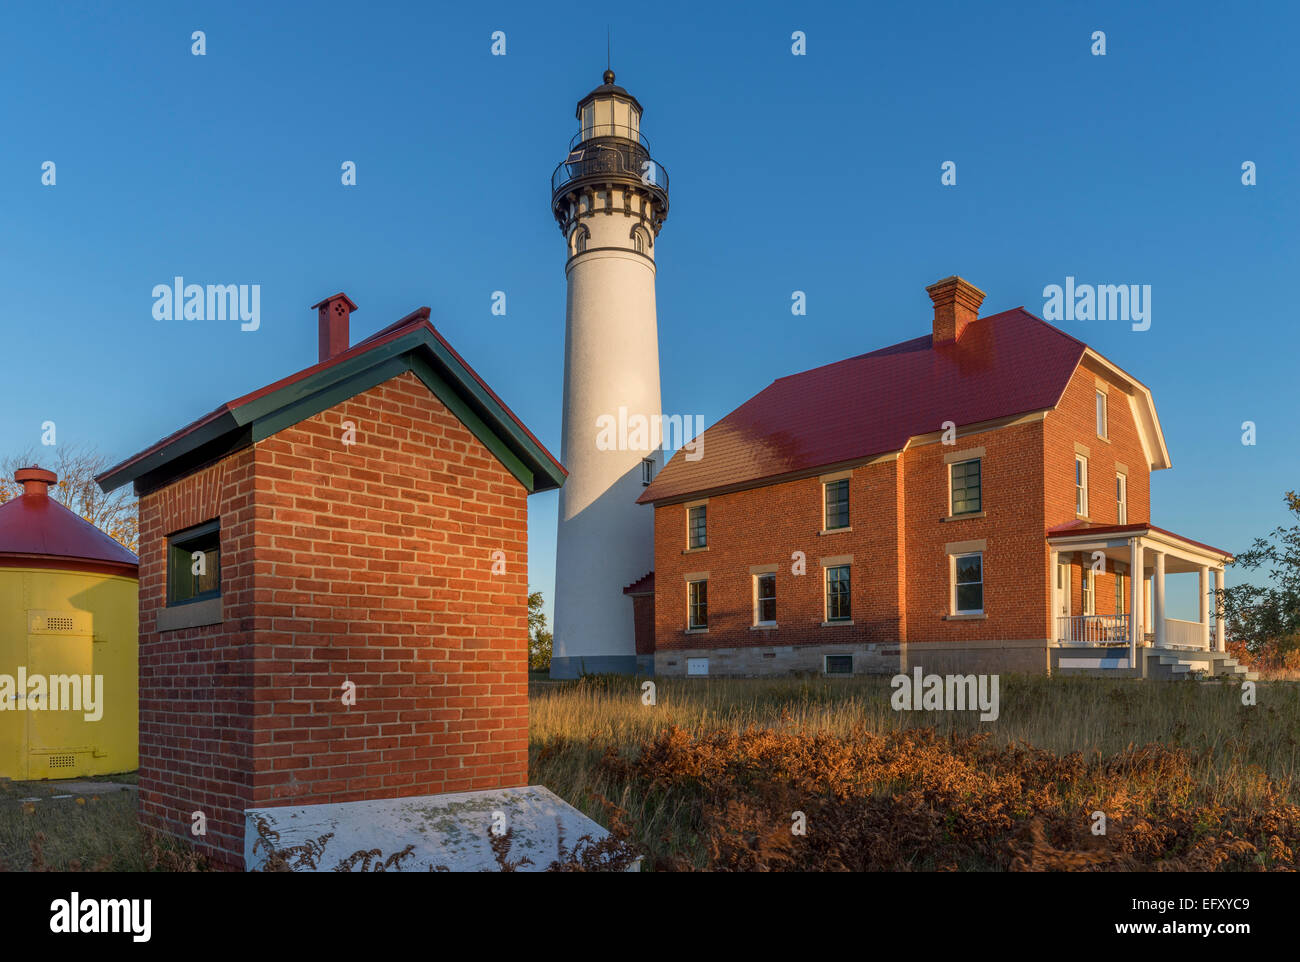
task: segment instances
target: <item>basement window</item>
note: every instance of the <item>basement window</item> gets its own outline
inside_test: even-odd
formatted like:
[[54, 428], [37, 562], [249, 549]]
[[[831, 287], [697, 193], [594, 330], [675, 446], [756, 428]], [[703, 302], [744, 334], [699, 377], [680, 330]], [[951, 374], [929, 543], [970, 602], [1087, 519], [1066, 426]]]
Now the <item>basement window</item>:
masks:
[[219, 522], [214, 520], [176, 533], [168, 537], [167, 560], [167, 605], [174, 606], [220, 597], [220, 539]]
[[851, 675], [853, 671], [853, 659], [852, 655], [826, 655], [824, 659], [824, 673], [829, 675], [836, 674]]

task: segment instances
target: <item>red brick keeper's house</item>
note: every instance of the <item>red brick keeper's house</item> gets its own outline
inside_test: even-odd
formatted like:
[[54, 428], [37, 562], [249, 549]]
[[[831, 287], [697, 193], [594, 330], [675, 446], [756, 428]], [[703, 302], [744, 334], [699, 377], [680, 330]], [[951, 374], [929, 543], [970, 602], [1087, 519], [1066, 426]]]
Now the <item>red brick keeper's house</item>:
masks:
[[[653, 627], [640, 627], [636, 651], [653, 650], [656, 673], [756, 675], [796, 671], [841, 674], [896, 671], [920, 665], [929, 670], [1117, 673], [1161, 677], [1197, 668], [1242, 673], [1209, 630], [1210, 579], [1221, 588], [1227, 553], [1151, 525], [1150, 472], [1171, 467], [1151, 393], [1141, 382], [1080, 341], [1019, 308], [980, 318], [983, 292], [956, 276], [928, 287], [934, 310], [931, 332], [912, 340], [778, 380], [703, 433], [701, 458], [674, 456], [638, 499], [655, 510], [655, 570], [627, 590], [642, 615], [653, 593]], [[1165, 617], [1165, 576], [1196, 572], [1200, 588], [1200, 618], [1194, 622]]]
[[[341, 294], [319, 303], [319, 363], [223, 406], [100, 476], [105, 491], [134, 482], [140, 510], [140, 814], [144, 824], [188, 839], [222, 866], [243, 867], [245, 809], [517, 787], [527, 785], [527, 496], [563, 484], [564, 469], [432, 326], [426, 307], [349, 347], [350, 300]], [[196, 811], [206, 820], [206, 835], [192, 835]], [[344, 704], [348, 683], [355, 686], [354, 704]]]

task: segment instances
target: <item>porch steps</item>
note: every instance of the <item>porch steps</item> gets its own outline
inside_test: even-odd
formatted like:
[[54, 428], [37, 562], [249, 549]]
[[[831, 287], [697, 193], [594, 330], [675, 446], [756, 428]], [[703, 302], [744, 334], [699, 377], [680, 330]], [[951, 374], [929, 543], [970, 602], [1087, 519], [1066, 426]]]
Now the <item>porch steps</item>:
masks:
[[1155, 649], [1145, 649], [1147, 677], [1159, 680], [1173, 680], [1193, 678], [1200, 676], [1200, 670], [1194, 671], [1192, 666], [1199, 663], [1208, 664], [1208, 677], [1224, 677], [1252, 681], [1258, 680], [1258, 674], [1249, 670], [1230, 655], [1224, 652], [1189, 649], [1172, 651]]
[[[1080, 649], [1062, 653], [1062, 663], [1053, 669], [1054, 673], [1064, 676], [1082, 676], [1120, 678], [1133, 678], [1142, 677], [1157, 680], [1188, 680], [1200, 678], [1229, 678], [1241, 681], [1257, 681], [1258, 674], [1248, 669], [1226, 652], [1197, 649], [1174, 649], [1146, 646], [1138, 650], [1137, 669], [1119, 666], [1127, 663], [1127, 649], [1114, 648], [1094, 650]], [[1067, 662], [1090, 662], [1097, 662], [1086, 666]]]

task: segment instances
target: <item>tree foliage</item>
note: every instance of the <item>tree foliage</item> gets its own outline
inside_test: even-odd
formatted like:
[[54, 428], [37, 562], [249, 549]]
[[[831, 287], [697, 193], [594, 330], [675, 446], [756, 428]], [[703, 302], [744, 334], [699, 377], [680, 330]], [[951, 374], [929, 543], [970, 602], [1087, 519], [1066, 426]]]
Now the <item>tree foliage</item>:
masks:
[[1241, 646], [1252, 655], [1281, 659], [1290, 651], [1300, 648], [1300, 495], [1290, 490], [1284, 496], [1285, 504], [1298, 523], [1289, 527], [1278, 526], [1266, 537], [1257, 538], [1249, 549], [1237, 555], [1232, 565], [1243, 570], [1267, 574], [1268, 585], [1242, 584], [1218, 592], [1217, 602], [1221, 623], [1226, 623], [1229, 642]]
[[22, 485], [13, 480], [14, 472], [21, 468], [37, 465], [56, 474], [59, 480], [50, 493], [60, 503], [134, 552], [138, 553], [138, 525], [137, 502], [126, 486], [106, 495], [94, 480], [95, 476], [111, 466], [109, 459], [91, 447], [83, 445], [61, 445], [52, 449], [43, 449], [39, 454], [31, 449], [0, 462], [0, 504], [22, 494]]
[[543, 610], [543, 596], [541, 591], [531, 591], [528, 597], [529, 661], [529, 671], [549, 671], [552, 653], [552, 634], [547, 625], [547, 618]]

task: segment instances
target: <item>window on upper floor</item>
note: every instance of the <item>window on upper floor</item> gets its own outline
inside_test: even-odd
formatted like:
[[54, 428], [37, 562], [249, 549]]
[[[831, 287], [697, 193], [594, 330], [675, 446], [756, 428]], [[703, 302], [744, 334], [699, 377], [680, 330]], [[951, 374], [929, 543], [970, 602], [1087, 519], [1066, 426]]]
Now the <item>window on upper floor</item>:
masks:
[[1076, 514], [1081, 517], [1086, 517], [1088, 513], [1088, 459], [1081, 455], [1076, 455], [1075, 464]]
[[824, 525], [826, 531], [849, 527], [849, 479], [845, 478], [824, 483]]
[[1105, 439], [1108, 438], [1107, 408], [1107, 394], [1099, 389], [1096, 393], [1096, 430], [1098, 437]]
[[1117, 519], [1119, 524], [1127, 524], [1127, 478], [1125, 474], [1121, 473], [1116, 474]]
[[702, 548], [707, 546], [707, 505], [698, 505], [688, 508], [687, 512], [688, 522], [688, 548]]
[[951, 512], [953, 516], [971, 513], [979, 513], [982, 509], [982, 470], [981, 459], [969, 460], [950, 464]]
[[219, 521], [215, 520], [175, 533], [168, 537], [167, 566], [167, 605], [171, 606], [218, 597], [221, 593]]

